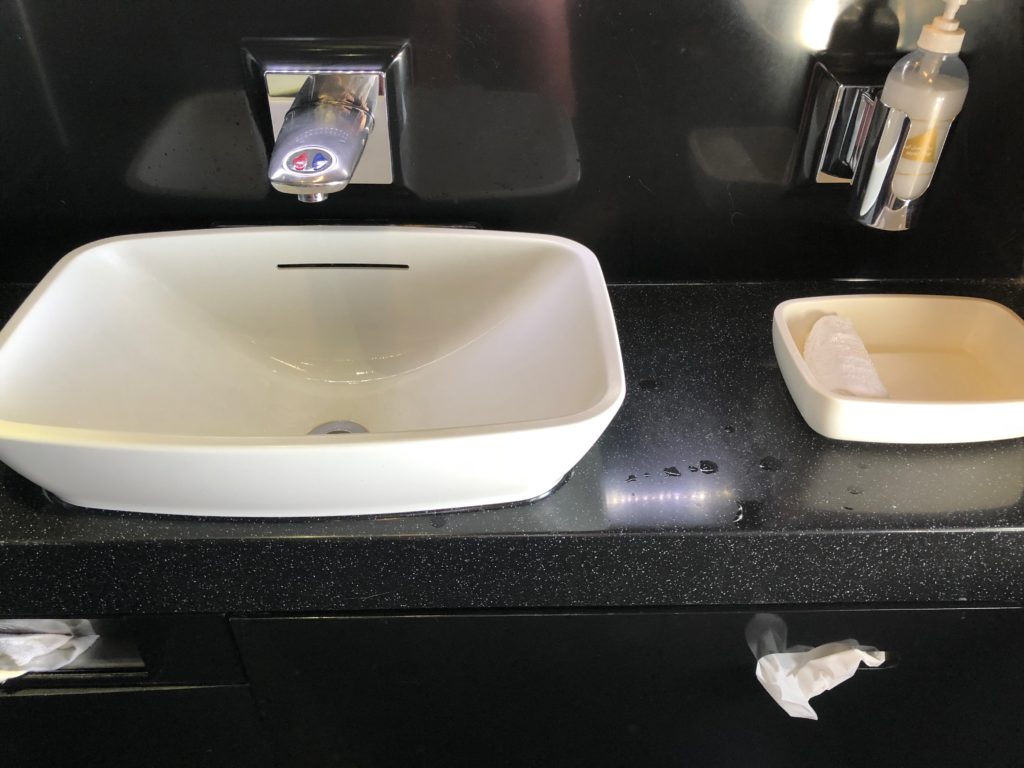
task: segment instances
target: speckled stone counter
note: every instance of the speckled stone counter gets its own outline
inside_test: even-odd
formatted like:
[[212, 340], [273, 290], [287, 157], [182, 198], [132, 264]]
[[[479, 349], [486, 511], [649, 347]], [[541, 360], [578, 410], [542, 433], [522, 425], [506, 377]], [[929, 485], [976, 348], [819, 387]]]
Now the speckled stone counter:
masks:
[[[157, 517], [63, 507], [7, 469], [0, 476], [0, 615], [82, 615], [181, 612], [312, 612], [481, 608], [908, 603], [1019, 603], [1024, 601], [1024, 439], [957, 446], [893, 446], [830, 441], [807, 428], [786, 392], [770, 342], [771, 311], [779, 301], [799, 296], [861, 292], [951, 293], [996, 299], [1024, 315], [1024, 280], [993, 281], [626, 285], [611, 287], [629, 386], [625, 403], [609, 429], [562, 486], [540, 501], [511, 507], [374, 518], [244, 521]], [[29, 286], [0, 286], [0, 307], [7, 316], [27, 294]]]

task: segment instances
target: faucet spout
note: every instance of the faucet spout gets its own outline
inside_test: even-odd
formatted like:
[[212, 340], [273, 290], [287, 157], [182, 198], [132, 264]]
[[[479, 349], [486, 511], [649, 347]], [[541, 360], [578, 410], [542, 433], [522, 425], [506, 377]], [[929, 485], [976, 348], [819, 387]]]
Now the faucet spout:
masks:
[[269, 180], [277, 191], [297, 195], [301, 202], [322, 202], [330, 194], [344, 189], [350, 181], [374, 125], [374, 116], [380, 84], [380, 73], [343, 73], [331, 72], [309, 74], [287, 113], [270, 158], [268, 169]]

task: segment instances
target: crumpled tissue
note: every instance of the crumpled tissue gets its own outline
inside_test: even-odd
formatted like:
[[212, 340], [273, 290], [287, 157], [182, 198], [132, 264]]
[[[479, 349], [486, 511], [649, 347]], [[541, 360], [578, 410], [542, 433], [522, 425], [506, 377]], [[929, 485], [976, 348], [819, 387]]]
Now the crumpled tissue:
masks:
[[0, 684], [28, 672], [57, 670], [69, 664], [91, 647], [98, 637], [89, 621], [82, 620], [28, 619], [0, 620]]
[[886, 653], [873, 647], [860, 645], [854, 638], [812, 647], [799, 645], [787, 647], [787, 626], [782, 618], [773, 614], [757, 614], [748, 624], [746, 630], [747, 643], [757, 660], [756, 676], [765, 689], [788, 715], [795, 717], [817, 720], [818, 716], [809, 703], [809, 699], [835, 687], [852, 677], [862, 662], [870, 667], [877, 667], [886, 661]]

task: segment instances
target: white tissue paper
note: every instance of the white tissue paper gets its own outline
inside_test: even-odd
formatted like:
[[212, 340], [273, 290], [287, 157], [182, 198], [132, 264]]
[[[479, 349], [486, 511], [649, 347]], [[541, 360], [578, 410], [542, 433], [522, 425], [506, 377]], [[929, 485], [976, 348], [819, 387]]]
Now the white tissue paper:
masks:
[[71, 663], [90, 647], [98, 637], [88, 620], [20, 619], [0, 620], [0, 683], [22, 675], [28, 672], [57, 670]]
[[888, 398], [889, 394], [880, 378], [863, 342], [848, 317], [837, 315], [825, 315], [817, 320], [812, 327], [805, 343], [803, 353], [805, 361], [818, 382], [825, 388], [837, 394], [861, 397]]
[[809, 699], [835, 687], [852, 677], [862, 662], [870, 667], [877, 667], [885, 661], [886, 654], [871, 646], [862, 646], [853, 638], [816, 647], [798, 646], [786, 647], [787, 628], [783, 618], [773, 614], [757, 614], [748, 624], [746, 630], [747, 643], [757, 660], [756, 677], [772, 698], [792, 717], [818, 720], [817, 714], [809, 703]]

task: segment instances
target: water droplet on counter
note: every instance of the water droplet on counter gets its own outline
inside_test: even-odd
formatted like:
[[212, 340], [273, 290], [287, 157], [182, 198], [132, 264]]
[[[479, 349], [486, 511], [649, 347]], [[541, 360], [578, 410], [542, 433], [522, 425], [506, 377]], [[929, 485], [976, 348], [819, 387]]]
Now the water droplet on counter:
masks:
[[695, 473], [699, 471], [697, 466], [691, 465], [688, 466], [688, 471]]
[[717, 472], [719, 468], [716, 462], [708, 460], [701, 460], [698, 464], [698, 468], [701, 473], [708, 474], [712, 474]]
[[640, 390], [651, 391], [658, 389], [659, 383], [656, 379], [649, 378], [638, 381], [638, 387]]
[[736, 502], [736, 514], [733, 521], [735, 524], [743, 520], [745, 510], [742, 502]]
[[670, 466], [663, 469], [664, 475], [671, 477], [677, 477], [681, 476], [680, 470], [674, 466]]
[[644, 472], [643, 475], [645, 477], [649, 477], [651, 476], [650, 472]]
[[631, 474], [626, 477], [626, 482], [636, 482], [637, 478], [635, 474]]
[[846, 511], [854, 511], [854, 508], [850, 506], [844, 505], [843, 505], [842, 509]]
[[863, 491], [860, 487], [851, 486], [847, 488], [847, 492], [852, 495], [859, 495], [863, 493]]
[[781, 468], [782, 463], [778, 458], [769, 455], [764, 457], [759, 464], [759, 468], [766, 471], [777, 471]]
[[731, 425], [727, 425], [723, 427], [723, 432], [728, 433], [726, 434], [731, 434], [735, 432], [735, 427]]

